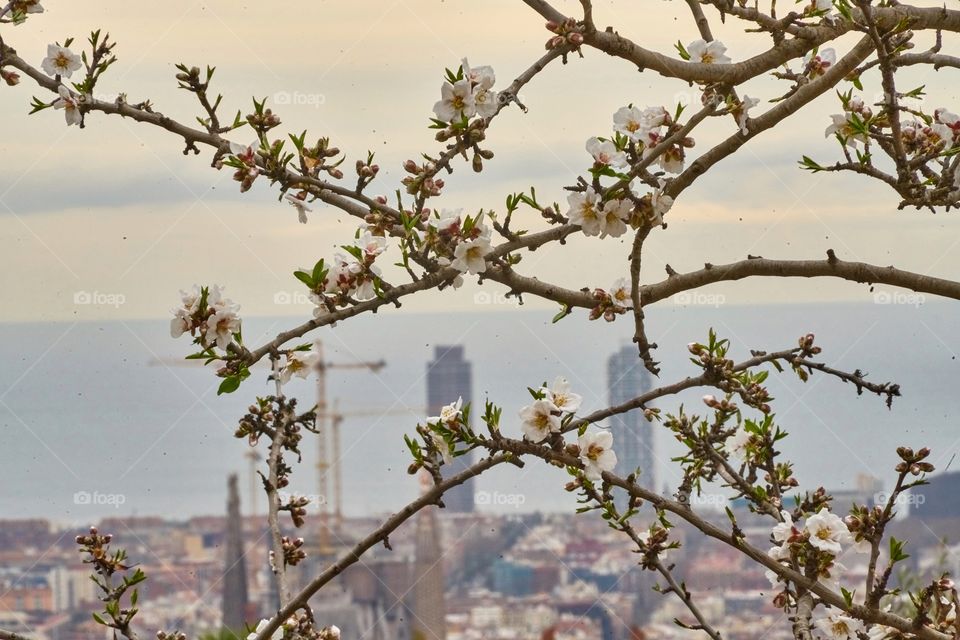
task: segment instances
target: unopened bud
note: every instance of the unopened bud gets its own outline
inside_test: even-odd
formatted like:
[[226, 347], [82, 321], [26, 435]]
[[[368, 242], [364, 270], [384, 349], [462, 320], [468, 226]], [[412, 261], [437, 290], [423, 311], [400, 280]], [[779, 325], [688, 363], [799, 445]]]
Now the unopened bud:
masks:
[[0, 75], [5, 83], [9, 86], [14, 86], [18, 84], [20, 80], [20, 76], [16, 72], [10, 71], [6, 71], [0, 70]]

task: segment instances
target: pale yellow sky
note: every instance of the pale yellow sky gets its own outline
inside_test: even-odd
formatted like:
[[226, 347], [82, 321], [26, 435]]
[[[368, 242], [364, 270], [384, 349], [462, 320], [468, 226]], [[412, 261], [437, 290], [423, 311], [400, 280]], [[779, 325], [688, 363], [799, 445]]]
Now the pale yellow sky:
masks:
[[[0, 180], [0, 236], [5, 268], [0, 271], [0, 321], [162, 317], [177, 302], [177, 290], [199, 282], [221, 282], [247, 315], [308, 314], [310, 305], [283, 302], [300, 289], [290, 272], [324, 257], [352, 235], [355, 224], [334, 209], [317, 207], [305, 227], [262, 179], [250, 193], [241, 195], [229, 172], [209, 168], [210, 153], [184, 159], [180, 143], [168, 134], [102, 114], [88, 116], [86, 129], [67, 128], [59, 111], [26, 116], [32, 89], [27, 81], [15, 88], [0, 87], [4, 168]], [[126, 92], [131, 102], [150, 97], [158, 110], [187, 122], [199, 113], [189, 94], [176, 90], [174, 62], [217, 66], [216, 88], [224, 93], [225, 114], [249, 109], [251, 95], [267, 96], [288, 130], [328, 136], [348, 154], [347, 170], [369, 147], [384, 169], [370, 192], [389, 194], [397, 187], [402, 160], [439, 148], [426, 126], [445, 68], [457, 65], [461, 57], [496, 68], [499, 89], [541, 55], [547, 34], [539, 17], [517, 0], [389, 0], [382, 2], [298, 2], [242, 5], [234, 0], [147, 2], [46, 0], [47, 12], [4, 34], [23, 57], [39, 65], [48, 43], [102, 28], [116, 39], [118, 62], [100, 84], [101, 95]], [[831, 247], [843, 258], [897, 266], [942, 277], [960, 278], [956, 216], [896, 210], [895, 193], [854, 176], [807, 175], [794, 164], [803, 153], [828, 162], [838, 157], [835, 145], [822, 137], [837, 98], [826, 95], [780, 129], [762, 135], [687, 192], [669, 215], [670, 228], [648, 241], [646, 280], [660, 280], [665, 262], [682, 271], [759, 254], [773, 258], [819, 258]], [[566, 201], [562, 189], [586, 169], [585, 138], [610, 132], [612, 113], [623, 104], [670, 104], [695, 94], [684, 84], [665, 80], [588, 49], [584, 60], [552, 66], [522, 92], [529, 114], [511, 108], [497, 119], [487, 139], [497, 156], [480, 176], [461, 164], [433, 206], [455, 209], [502, 208], [506, 193], [534, 185], [543, 200]], [[626, 271], [627, 243], [578, 237], [566, 247], [528, 255], [521, 271], [573, 287], [605, 286]], [[664, 53], [698, 36], [682, 2], [641, 0], [596, 3], [597, 21]], [[870, 299], [865, 286], [821, 281], [754, 281], [711, 287], [729, 302]], [[960, 109], [956, 70], [920, 71], [913, 77], [931, 93], [926, 105]], [[407, 304], [409, 310], [484, 310], [473, 302], [479, 287], [470, 282], [459, 292], [431, 293]], [[752, 55], [768, 44], [740, 32], [741, 24], [713, 25], [735, 60]], [[733, 132], [726, 120], [698, 135], [698, 150]], [[768, 99], [781, 87], [763, 79], [745, 88], [748, 94]], [[101, 304], [75, 304], [77, 292], [98, 293]], [[579, 2], [557, 2], [572, 14]], [[242, 129], [233, 137], [245, 143], [250, 136]]]

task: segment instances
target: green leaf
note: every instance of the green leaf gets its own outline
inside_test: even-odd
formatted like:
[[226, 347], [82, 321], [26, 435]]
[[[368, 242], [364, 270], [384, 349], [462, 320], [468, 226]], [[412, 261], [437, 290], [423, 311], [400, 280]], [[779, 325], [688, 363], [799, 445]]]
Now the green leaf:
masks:
[[304, 271], [300, 270], [293, 272], [295, 277], [309, 288], [313, 289], [314, 285], [314, 281], [311, 275]]
[[842, 587], [841, 588], [842, 594], [847, 606], [851, 607], [853, 603], [853, 599], [855, 592], [855, 590], [852, 592]]
[[224, 379], [218, 388], [217, 395], [227, 394], [232, 393], [238, 389], [242, 381], [239, 375], [231, 375]]
[[321, 284], [326, 274], [324, 267], [324, 260], [321, 258], [315, 265], [312, 272], [312, 278], [315, 286]]

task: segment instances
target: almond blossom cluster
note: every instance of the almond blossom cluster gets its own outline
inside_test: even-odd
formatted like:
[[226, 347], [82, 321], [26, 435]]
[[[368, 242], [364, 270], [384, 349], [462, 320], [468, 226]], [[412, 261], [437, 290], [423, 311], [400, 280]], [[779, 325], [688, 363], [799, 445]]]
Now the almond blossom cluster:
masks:
[[435, 449], [439, 452], [444, 463], [448, 464], [452, 462], [455, 446], [455, 442], [452, 435], [461, 431], [465, 424], [464, 410], [462, 397], [458, 397], [457, 401], [442, 407], [439, 416], [429, 417], [427, 421], [430, 438]]
[[[640, 163], [655, 162], [666, 172], [679, 173], [683, 171], [685, 159], [685, 149], [694, 146], [694, 140], [688, 136], [664, 146], [666, 140], [678, 127], [672, 116], [662, 107], [648, 107], [644, 109], [629, 105], [619, 109], [613, 116], [614, 137], [610, 139], [591, 137], [586, 141], [585, 148], [594, 161], [590, 171], [594, 177], [593, 185], [581, 187], [569, 195], [567, 216], [572, 224], [579, 225], [586, 236], [621, 237], [630, 226], [635, 229], [645, 224], [662, 226], [664, 214], [673, 206], [673, 198], [663, 193], [667, 183], [661, 179], [658, 188], [641, 197], [634, 196], [631, 190], [618, 190], [613, 196], [596, 187], [601, 176], [617, 177], [622, 185], [629, 183], [634, 174], [621, 173], [632, 169]], [[757, 102], [752, 100], [740, 105], [744, 127], [747, 110]]]
[[564, 377], [558, 376], [550, 387], [544, 385], [537, 392], [532, 404], [521, 409], [519, 416], [522, 421], [521, 428], [525, 437], [532, 442], [537, 443], [541, 442], [554, 433], [559, 433], [561, 428], [561, 417], [565, 414], [572, 415], [578, 410], [582, 401], [582, 396], [571, 392], [569, 383]]
[[[614, 131], [625, 137], [627, 142], [636, 146], [632, 149], [628, 149], [643, 158], [650, 156], [654, 150], [669, 134], [676, 124], [670, 113], [662, 106], [649, 107], [642, 109], [632, 105], [619, 108], [613, 117]], [[663, 170], [672, 173], [679, 173], [683, 170], [685, 155], [684, 148], [692, 147], [694, 143], [693, 138], [686, 138], [678, 143], [673, 144], [662, 152], [657, 161]], [[617, 155], [614, 159], [619, 161], [621, 157]], [[614, 163], [601, 163], [618, 166]], [[595, 154], [594, 159], [600, 162]]]
[[[526, 439], [534, 443], [539, 443], [561, 432], [562, 425], [574, 415], [582, 403], [582, 396], [571, 391], [569, 383], [564, 377], [558, 376], [550, 386], [544, 385], [534, 393], [534, 402], [520, 410], [521, 428]], [[611, 432], [606, 430], [585, 431], [579, 436], [576, 450], [583, 466], [584, 476], [591, 481], [599, 481], [604, 471], [612, 471], [617, 462], [617, 457], [613, 449], [613, 437]]]
[[[83, 64], [81, 57], [73, 52], [67, 47], [55, 43], [48, 45], [47, 54], [40, 66], [44, 72], [58, 80], [62, 78], [70, 78], [74, 72], [82, 68]], [[68, 126], [78, 125], [83, 121], [80, 110], [81, 98], [62, 83], [58, 88], [59, 98], [48, 105], [41, 103], [38, 108], [53, 107], [57, 110], [64, 110], [65, 120]], [[12, 71], [0, 70], [0, 75], [7, 84], [12, 86], [18, 84], [20, 78], [18, 74]], [[33, 13], [42, 12], [43, 8], [37, 3], [21, 3], [25, 7], [21, 10], [25, 13]]]
[[[803, 526], [794, 521], [792, 514], [788, 511], [781, 511], [781, 521], [772, 528], [771, 537], [775, 544], [768, 550], [768, 555], [778, 562], [790, 564], [794, 561], [799, 562], [800, 566], [812, 566], [816, 568], [818, 580], [835, 591], [839, 590], [839, 573], [844, 567], [835, 560], [843, 553], [844, 545], [851, 545], [857, 553], [866, 553], [870, 551], [870, 543], [865, 540], [856, 541], [844, 520], [829, 511], [828, 507], [822, 506], [816, 513], [807, 517]], [[768, 570], [766, 574], [772, 585], [776, 587], [780, 579], [774, 571]], [[778, 600], [785, 596], [781, 593], [777, 596]]]
[[596, 320], [602, 317], [608, 322], [613, 322], [617, 315], [625, 313], [632, 303], [630, 282], [625, 278], [621, 277], [614, 281], [609, 291], [599, 288], [595, 289], [592, 294], [597, 304], [589, 311], [589, 320]]
[[[336, 252], [332, 261], [328, 264], [323, 261], [314, 270], [315, 281], [310, 281], [310, 298], [317, 306], [313, 314], [318, 317], [324, 314], [332, 304], [341, 304], [353, 299], [360, 301], [368, 300], [376, 297], [380, 280], [381, 270], [374, 262], [387, 249], [386, 237], [365, 231], [352, 245], [343, 245], [344, 253]], [[308, 274], [307, 270], [301, 270], [296, 274]]]
[[458, 123], [478, 115], [483, 118], [492, 117], [498, 110], [497, 94], [492, 88], [495, 83], [495, 73], [490, 66], [471, 67], [465, 57], [457, 74], [448, 71], [448, 76], [441, 87], [441, 99], [435, 103], [433, 110], [438, 120], [444, 123]]
[[171, 336], [176, 339], [185, 333], [189, 333], [194, 337], [196, 342], [206, 348], [210, 348], [215, 345], [225, 352], [239, 333], [241, 328], [241, 320], [238, 314], [239, 306], [222, 296], [222, 287], [215, 285], [211, 287], [200, 287], [195, 285], [189, 293], [181, 291], [182, 305], [173, 311], [174, 315], [170, 325]]
[[[960, 144], [960, 116], [944, 108], [937, 108], [932, 118], [911, 120], [901, 123], [901, 138], [906, 152], [916, 157], [923, 156], [932, 156], [952, 148]], [[832, 123], [825, 129], [825, 136], [837, 136], [844, 145], [854, 147], [856, 143], [867, 144], [870, 138], [871, 126], [889, 126], [882, 122], [875, 122], [874, 112], [859, 96], [841, 95], [844, 113], [831, 115]]]
[[[480, 274], [486, 271], [486, 257], [492, 249], [492, 230], [483, 223], [482, 214], [475, 217], [464, 216], [457, 212], [452, 213], [444, 211], [430, 217], [427, 222], [429, 231], [428, 240], [440, 255], [438, 262], [443, 266], [450, 266], [461, 273]], [[458, 278], [453, 284], [455, 288], [461, 284], [463, 278]]]
[[902, 124], [901, 133], [906, 151], [916, 156], [930, 155], [950, 149], [960, 144], [960, 116], [945, 109], [941, 108], [934, 111], [934, 117], [930, 123], [922, 121], [914, 121]]

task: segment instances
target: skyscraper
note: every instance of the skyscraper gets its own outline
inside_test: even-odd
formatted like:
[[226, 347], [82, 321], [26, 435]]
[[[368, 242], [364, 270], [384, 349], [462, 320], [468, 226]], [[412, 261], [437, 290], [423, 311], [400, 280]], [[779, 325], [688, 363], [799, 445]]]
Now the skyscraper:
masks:
[[[454, 402], [461, 397], [465, 406], [472, 401], [472, 364], [464, 358], [464, 349], [462, 345], [437, 345], [434, 349], [434, 359], [427, 364], [427, 411], [430, 416], [437, 416], [443, 406]], [[474, 511], [474, 480], [472, 478], [446, 492], [443, 499], [449, 512], [468, 513]], [[449, 477], [463, 471], [472, 464], [473, 454], [455, 457], [451, 463], [443, 467], [444, 476]], [[473, 408], [471, 414], [476, 412], [478, 408]]]
[[243, 545], [238, 479], [236, 474], [231, 474], [228, 479], [227, 525], [225, 551], [225, 569], [223, 581], [222, 606], [222, 627], [234, 634], [242, 634], [246, 626], [245, 617], [248, 599], [247, 579]]
[[[653, 424], [647, 421], [640, 410], [635, 410], [614, 416], [608, 421], [614, 437], [614, 448], [618, 458], [616, 470], [619, 475], [625, 476], [639, 469], [638, 484], [647, 489], [656, 490], [654, 442], [653, 437]], [[628, 345], [611, 355], [607, 364], [609, 402], [613, 405], [624, 403], [651, 389], [651, 378], [639, 356], [636, 346]]]

